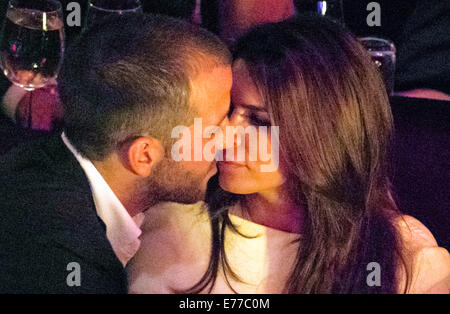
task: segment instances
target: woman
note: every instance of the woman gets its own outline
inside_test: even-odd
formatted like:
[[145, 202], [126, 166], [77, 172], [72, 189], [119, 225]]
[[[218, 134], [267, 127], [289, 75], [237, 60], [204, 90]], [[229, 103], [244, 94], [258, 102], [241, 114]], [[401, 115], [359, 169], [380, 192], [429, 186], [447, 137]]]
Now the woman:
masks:
[[400, 293], [449, 292], [450, 257], [447, 251], [439, 247], [428, 229], [412, 217], [401, 215], [395, 206], [387, 176], [388, 148], [392, 131], [392, 116], [382, 81], [366, 53], [353, 36], [339, 26], [323, 18], [304, 16], [300, 18], [261, 26], [249, 32], [237, 42], [234, 51], [232, 102], [229, 119], [234, 126], [255, 126], [259, 137], [266, 140], [269, 146], [256, 148], [268, 150], [279, 142], [262, 127], [279, 127], [280, 158], [276, 172], [263, 172], [261, 167], [275, 161], [274, 155], [269, 161], [250, 159], [251, 140], [236, 140], [236, 146], [245, 145], [245, 161], [224, 161], [218, 163], [220, 189], [210, 196], [208, 213], [199, 204], [187, 206], [166, 204], [150, 209], [145, 225], [141, 248], [130, 267], [130, 292], [141, 293], [191, 292], [190, 293]]

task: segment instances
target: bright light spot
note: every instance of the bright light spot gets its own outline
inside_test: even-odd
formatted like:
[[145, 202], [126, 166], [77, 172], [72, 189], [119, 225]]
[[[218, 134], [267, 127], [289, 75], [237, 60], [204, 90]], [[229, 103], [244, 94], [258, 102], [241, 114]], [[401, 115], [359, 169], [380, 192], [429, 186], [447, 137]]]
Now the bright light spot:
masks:
[[47, 21], [46, 12], [43, 12], [43, 30], [46, 31], [47, 31]]
[[318, 4], [318, 10], [320, 14], [324, 16], [326, 14], [327, 8], [327, 2], [325, 1], [319, 1]]

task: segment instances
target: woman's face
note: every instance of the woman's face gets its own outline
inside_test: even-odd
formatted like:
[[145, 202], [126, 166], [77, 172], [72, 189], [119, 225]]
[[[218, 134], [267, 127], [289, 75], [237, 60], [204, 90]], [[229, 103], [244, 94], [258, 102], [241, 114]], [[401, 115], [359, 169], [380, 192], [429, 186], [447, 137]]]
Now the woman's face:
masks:
[[[244, 61], [239, 59], [233, 63], [233, 83], [231, 93], [231, 103], [229, 115], [230, 128], [248, 130], [240, 139], [236, 136], [230, 137], [230, 129], [226, 130], [226, 138], [234, 141], [234, 145], [227, 145], [228, 149], [224, 153], [224, 161], [218, 162], [219, 172], [219, 182], [222, 189], [237, 194], [265, 193], [276, 189], [283, 184], [284, 178], [280, 169], [278, 151], [278, 136], [273, 133], [277, 128], [271, 126], [271, 120], [258, 91], [250, 76]], [[238, 151], [243, 153], [240, 158]]]

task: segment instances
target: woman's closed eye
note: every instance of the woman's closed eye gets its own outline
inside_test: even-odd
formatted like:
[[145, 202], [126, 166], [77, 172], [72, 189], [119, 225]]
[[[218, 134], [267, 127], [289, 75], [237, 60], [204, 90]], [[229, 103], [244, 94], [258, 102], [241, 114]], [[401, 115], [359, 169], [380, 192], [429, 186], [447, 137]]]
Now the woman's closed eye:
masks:
[[251, 124], [257, 126], [270, 126], [271, 124], [270, 120], [265, 116], [268, 114], [259, 114], [254, 112], [250, 112], [246, 114], [246, 120]]
[[232, 116], [235, 108], [233, 102], [230, 102], [230, 105], [229, 110], [227, 114], [227, 115], [230, 120]]
[[236, 106], [231, 102], [230, 109], [228, 115], [230, 120], [241, 121], [239, 120], [243, 119], [248, 123], [252, 125], [259, 126], [270, 126], [271, 124], [270, 119], [267, 113], [261, 109], [254, 107], [257, 109]]

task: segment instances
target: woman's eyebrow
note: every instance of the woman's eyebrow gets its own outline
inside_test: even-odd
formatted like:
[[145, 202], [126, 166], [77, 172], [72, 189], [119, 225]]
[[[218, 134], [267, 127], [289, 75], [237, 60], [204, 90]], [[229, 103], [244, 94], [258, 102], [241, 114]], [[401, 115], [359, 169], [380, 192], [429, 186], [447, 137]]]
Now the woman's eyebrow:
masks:
[[244, 107], [251, 110], [256, 111], [260, 111], [264, 112], [266, 111], [264, 107], [265, 106], [257, 106], [249, 104], [239, 104], [239, 106]]

